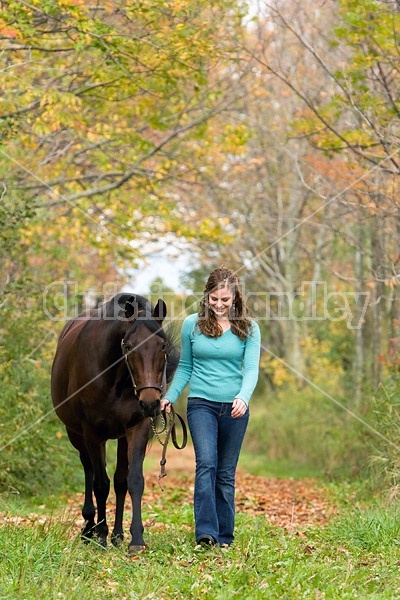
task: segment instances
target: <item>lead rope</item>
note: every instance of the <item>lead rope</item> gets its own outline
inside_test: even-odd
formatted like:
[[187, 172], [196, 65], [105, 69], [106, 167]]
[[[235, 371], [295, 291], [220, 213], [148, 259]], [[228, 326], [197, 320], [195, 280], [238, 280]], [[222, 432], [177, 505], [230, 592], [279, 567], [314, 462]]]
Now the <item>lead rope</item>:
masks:
[[[160, 472], [158, 480], [161, 490], [165, 491], [161, 484], [161, 479], [167, 475], [165, 468], [166, 462], [166, 453], [169, 440], [171, 436], [175, 448], [180, 449], [186, 448], [187, 440], [187, 432], [186, 425], [181, 416], [177, 412], [176, 414], [172, 405], [168, 420], [166, 416], [169, 413], [161, 412], [161, 418], [162, 428], [158, 431], [156, 427], [155, 419], [151, 418], [151, 426], [154, 434], [163, 447], [161, 460], [160, 461]], [[176, 436], [175, 419], [176, 415], [181, 423], [183, 436], [181, 445], [178, 444]], [[163, 433], [165, 433], [164, 439], [160, 438]], [[169, 423], [167, 427], [167, 419]]]

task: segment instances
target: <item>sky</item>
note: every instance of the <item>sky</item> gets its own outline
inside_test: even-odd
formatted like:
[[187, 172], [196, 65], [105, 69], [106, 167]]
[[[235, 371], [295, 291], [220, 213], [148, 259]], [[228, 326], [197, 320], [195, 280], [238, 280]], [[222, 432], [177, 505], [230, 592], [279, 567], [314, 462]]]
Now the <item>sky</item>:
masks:
[[124, 287], [122, 291], [131, 291], [141, 294], [147, 294], [150, 290], [151, 283], [157, 278], [161, 278], [166, 286], [178, 292], [183, 292], [188, 290], [179, 282], [180, 277], [190, 271], [190, 260], [193, 255], [188, 248], [174, 240], [170, 240], [168, 244], [156, 242], [146, 243], [146, 247], [148, 250], [146, 258], [140, 261], [138, 268], [130, 269], [130, 282]]

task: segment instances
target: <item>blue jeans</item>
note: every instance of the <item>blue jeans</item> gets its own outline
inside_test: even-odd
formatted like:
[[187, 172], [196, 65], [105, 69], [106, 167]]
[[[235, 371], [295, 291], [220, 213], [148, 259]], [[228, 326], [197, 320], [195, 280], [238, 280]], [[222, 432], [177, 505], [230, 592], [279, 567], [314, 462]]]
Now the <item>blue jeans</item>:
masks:
[[234, 538], [235, 506], [235, 476], [237, 464], [242, 443], [249, 419], [249, 410], [241, 417], [235, 418], [231, 417], [232, 404], [215, 402], [199, 398], [189, 398], [187, 409], [187, 416], [189, 428], [193, 442], [196, 460], [195, 488], [194, 495], [195, 536], [197, 541], [203, 534], [211, 535], [220, 544], [231, 544]]

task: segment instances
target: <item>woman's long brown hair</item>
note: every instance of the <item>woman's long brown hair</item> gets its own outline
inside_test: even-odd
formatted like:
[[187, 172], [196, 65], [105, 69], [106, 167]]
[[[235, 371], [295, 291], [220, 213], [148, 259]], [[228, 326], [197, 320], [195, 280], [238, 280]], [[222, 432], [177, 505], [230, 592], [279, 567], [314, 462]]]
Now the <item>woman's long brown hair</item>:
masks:
[[197, 325], [201, 333], [210, 337], [218, 337], [222, 335], [223, 331], [219, 324], [215, 314], [207, 302], [210, 294], [220, 288], [226, 287], [231, 290], [233, 297], [233, 303], [230, 311], [229, 320], [231, 324], [231, 331], [241, 339], [244, 340], [248, 335], [252, 327], [252, 323], [248, 313], [248, 309], [241, 291], [237, 274], [222, 266], [212, 271], [206, 284], [198, 315]]

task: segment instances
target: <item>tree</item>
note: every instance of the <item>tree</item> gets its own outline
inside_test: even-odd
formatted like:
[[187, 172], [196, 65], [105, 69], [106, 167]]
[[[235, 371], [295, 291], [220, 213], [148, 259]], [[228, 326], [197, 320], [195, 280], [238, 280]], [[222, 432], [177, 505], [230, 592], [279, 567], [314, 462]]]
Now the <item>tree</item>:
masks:
[[[179, 235], [196, 236], [199, 225], [203, 236], [220, 237], [223, 231], [200, 213], [183, 222], [189, 210], [175, 193], [179, 185], [196, 185], [190, 142], [208, 137], [208, 121], [230, 107], [230, 63], [236, 60], [235, 37], [240, 28], [242, 10], [235, 1], [224, 0], [215, 6], [204, 0], [190, 1], [138, 0], [133, 2], [109, 1], [90, 5], [82, 0], [6, 0], [1, 3], [0, 28], [1, 109], [0, 116], [0, 233], [2, 376], [4, 383], [0, 409], [6, 446], [2, 452], [0, 479], [10, 486], [33, 477], [28, 461], [21, 470], [23, 445], [7, 442], [49, 410], [48, 373], [60, 324], [53, 321], [73, 315], [82, 304], [82, 296], [90, 287], [99, 292], [106, 282], [120, 284], [124, 279], [124, 271], [141, 253], [137, 240], [175, 230]], [[46, 431], [39, 437], [35, 479], [47, 450]]]
[[[48, 258], [62, 246], [82, 254], [82, 242], [87, 253], [101, 257], [119, 254], [122, 260], [135, 257], [128, 239], [152, 226], [156, 232], [164, 221], [169, 229], [179, 228], [180, 208], [172, 196], [164, 196], [162, 190], [166, 182], [192, 179], [191, 169], [181, 158], [188, 139], [206, 136], [206, 122], [227, 107], [226, 92], [230, 80], [222, 66], [232, 60], [235, 32], [240, 25], [240, 11], [235, 3], [228, 0], [214, 7], [202, 0], [195, 2], [106, 2], [97, 7], [78, 0], [18, 2], [5, 2], [0, 22], [3, 78], [2, 84], [1, 149], [7, 194], [24, 198], [38, 218], [30, 223]], [[192, 235], [195, 229], [187, 227], [183, 233]], [[54, 230], [48, 235], [50, 221]]]
[[[264, 15], [258, 23], [258, 46], [248, 45], [247, 53], [264, 72], [285, 85], [287, 93], [297, 98], [297, 108], [288, 137], [304, 140], [334, 164], [342, 165], [339, 177], [345, 184], [346, 172], [348, 180], [335, 202], [335, 220], [329, 217], [330, 239], [343, 241], [344, 261], [354, 257], [354, 265], [339, 275], [337, 269], [331, 267], [332, 257], [330, 252], [325, 265], [333, 275], [358, 294], [370, 294], [370, 309], [362, 322], [363, 327], [355, 336], [355, 381], [367, 380], [372, 372], [375, 386], [380, 380], [379, 357], [389, 349], [388, 335], [380, 336], [390, 318], [389, 330], [398, 332], [397, 306], [398, 264], [394, 234], [398, 227], [398, 158], [399, 138], [396, 124], [400, 108], [398, 92], [399, 53], [397, 41], [400, 15], [393, 3], [368, 1], [356, 2], [344, 0], [339, 2], [326, 2], [317, 8], [286, 1], [264, 2]], [[321, 188], [306, 175], [302, 181], [322, 198]], [[361, 396], [360, 385], [356, 385], [356, 398]], [[350, 221], [346, 224], [341, 216], [345, 214]], [[309, 154], [315, 166], [315, 152]], [[331, 182], [339, 183], [337, 174]], [[282, 49], [275, 53], [276, 45]]]

